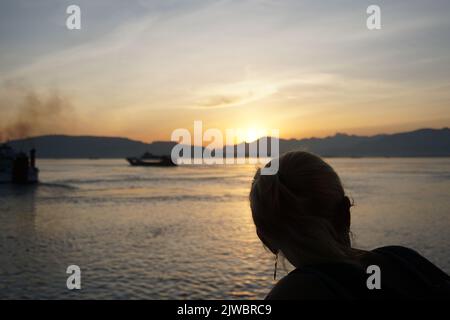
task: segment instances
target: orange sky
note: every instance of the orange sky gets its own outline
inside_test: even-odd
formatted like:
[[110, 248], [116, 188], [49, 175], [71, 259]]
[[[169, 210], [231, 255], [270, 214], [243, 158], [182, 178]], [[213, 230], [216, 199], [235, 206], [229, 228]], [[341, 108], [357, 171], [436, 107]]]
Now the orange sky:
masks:
[[205, 128], [277, 129], [283, 138], [333, 135], [338, 132], [367, 135], [411, 130], [423, 127], [450, 127], [450, 30], [450, 23], [444, 9], [417, 1], [399, 2], [383, 5], [383, 28], [372, 32], [365, 25], [365, 5], [359, 1], [320, 4], [316, 1], [285, 1], [281, 3], [255, 0], [241, 1], [174, 1], [172, 6], [136, 4], [111, 1], [108, 6], [82, 1], [80, 5], [86, 19], [78, 32], [65, 29], [64, 8], [53, 5], [23, 5], [0, 10], [0, 19], [14, 34], [2, 32], [2, 55], [0, 61], [0, 126], [2, 133], [14, 137], [16, 124], [26, 125], [28, 135], [60, 134], [123, 136], [144, 141], [169, 140], [172, 131], [178, 128], [191, 128], [195, 120], [202, 120]]

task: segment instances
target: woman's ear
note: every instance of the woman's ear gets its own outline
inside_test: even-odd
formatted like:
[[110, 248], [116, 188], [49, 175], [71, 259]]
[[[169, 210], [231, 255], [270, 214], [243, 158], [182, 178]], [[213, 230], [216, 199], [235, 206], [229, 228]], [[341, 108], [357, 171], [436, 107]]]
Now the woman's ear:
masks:
[[343, 218], [343, 224], [344, 230], [348, 231], [350, 230], [351, 220], [350, 207], [347, 208], [349, 209], [344, 210], [342, 220]]
[[351, 221], [350, 207], [351, 209], [352, 204], [350, 200], [347, 196], [344, 196], [341, 207], [342, 217], [342, 222], [343, 231], [347, 231], [347, 233], [350, 229]]
[[334, 220], [334, 225], [338, 232], [348, 232], [350, 229], [351, 222], [351, 218], [350, 209], [352, 205], [349, 198], [345, 195], [342, 201], [342, 202], [339, 206], [338, 212], [336, 214]]

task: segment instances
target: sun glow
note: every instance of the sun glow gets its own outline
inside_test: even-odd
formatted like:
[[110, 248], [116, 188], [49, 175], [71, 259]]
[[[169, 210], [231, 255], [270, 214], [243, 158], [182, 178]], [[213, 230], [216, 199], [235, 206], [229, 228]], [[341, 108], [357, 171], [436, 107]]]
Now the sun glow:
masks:
[[238, 131], [237, 133], [237, 137], [240, 143], [241, 142], [245, 142], [249, 143], [258, 140], [258, 139], [267, 135], [268, 131], [263, 129], [252, 127]]

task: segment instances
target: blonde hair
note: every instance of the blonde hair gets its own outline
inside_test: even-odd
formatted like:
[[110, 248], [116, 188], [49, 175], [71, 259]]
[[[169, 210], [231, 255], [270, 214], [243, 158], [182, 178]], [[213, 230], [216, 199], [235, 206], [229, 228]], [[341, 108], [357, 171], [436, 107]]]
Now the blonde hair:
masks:
[[[349, 224], [351, 202], [345, 194], [341, 181], [333, 168], [319, 157], [307, 152], [296, 151], [284, 154], [279, 159], [279, 169], [276, 175], [261, 175], [259, 168], [256, 173], [250, 191], [250, 205], [257, 233], [262, 242], [274, 253], [287, 251], [303, 264], [317, 263], [340, 260], [351, 260], [355, 252], [351, 247]], [[348, 223], [344, 222], [348, 217]]]

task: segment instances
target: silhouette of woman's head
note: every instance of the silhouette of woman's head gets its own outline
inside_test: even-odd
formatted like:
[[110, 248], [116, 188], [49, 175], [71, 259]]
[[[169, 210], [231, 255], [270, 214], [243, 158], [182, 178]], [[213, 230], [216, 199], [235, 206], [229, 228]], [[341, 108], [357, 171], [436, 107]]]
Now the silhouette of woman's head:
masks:
[[250, 203], [257, 234], [263, 243], [267, 247], [275, 254], [281, 253], [296, 267], [307, 264], [350, 259], [352, 255], [350, 240], [350, 200], [345, 194], [341, 181], [333, 168], [319, 157], [309, 153], [297, 151], [284, 154], [279, 159], [279, 169], [276, 175], [262, 175], [257, 171], [252, 184], [250, 195]]

